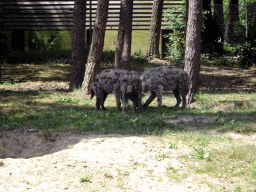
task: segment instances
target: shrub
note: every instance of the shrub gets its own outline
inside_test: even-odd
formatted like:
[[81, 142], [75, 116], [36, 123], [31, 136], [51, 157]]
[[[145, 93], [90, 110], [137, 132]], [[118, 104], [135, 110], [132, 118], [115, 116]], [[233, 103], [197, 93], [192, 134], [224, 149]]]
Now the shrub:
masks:
[[238, 62], [239, 66], [243, 68], [248, 68], [252, 66], [252, 65], [256, 63], [256, 54], [255, 50], [256, 46], [256, 35], [255, 31], [256, 29], [256, 25], [255, 20], [256, 22], [256, 17], [254, 14], [253, 17], [251, 20], [255, 22], [250, 22], [248, 26], [249, 32], [246, 38], [245, 39], [245, 43], [240, 47], [235, 50], [236, 53], [239, 57]]
[[166, 54], [172, 59], [183, 59], [184, 57], [185, 51], [185, 45], [186, 25], [186, 1], [183, 0], [180, 6], [175, 6], [167, 10], [164, 14], [164, 16], [168, 24], [167, 28], [172, 30], [173, 32], [168, 34], [167, 36], [170, 42], [166, 44], [167, 46], [168, 53]]

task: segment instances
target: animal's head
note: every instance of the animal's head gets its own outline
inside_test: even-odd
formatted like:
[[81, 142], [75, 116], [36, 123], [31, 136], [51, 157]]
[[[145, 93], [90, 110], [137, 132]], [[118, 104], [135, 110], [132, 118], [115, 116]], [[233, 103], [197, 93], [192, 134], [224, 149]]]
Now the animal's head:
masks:
[[144, 92], [141, 93], [142, 98], [146, 96], [148, 94]]

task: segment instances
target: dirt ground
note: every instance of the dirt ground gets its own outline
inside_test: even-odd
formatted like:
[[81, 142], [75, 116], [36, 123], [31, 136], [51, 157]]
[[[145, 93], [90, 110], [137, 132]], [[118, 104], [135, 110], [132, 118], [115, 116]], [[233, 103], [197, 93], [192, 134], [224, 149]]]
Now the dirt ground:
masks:
[[[149, 191], [206, 191], [212, 191], [204, 182], [206, 175], [200, 175], [190, 174], [185, 178], [181, 180], [173, 180], [168, 177], [167, 171], [169, 167], [177, 171], [186, 173], [189, 168], [190, 164], [182, 160], [181, 155], [189, 153], [190, 148], [186, 146], [179, 146], [179, 150], [168, 148], [168, 140], [161, 138], [144, 136], [120, 135], [80, 135], [64, 133], [62, 134], [55, 134], [45, 133], [31, 129], [27, 129], [22, 131], [5, 131], [0, 134], [0, 191], [61, 191]], [[238, 140], [245, 140], [248, 142], [255, 142], [256, 135], [247, 136], [238, 134], [230, 134], [229, 136]], [[87, 177], [86, 181], [82, 182], [80, 177]], [[165, 153], [168, 158], [160, 155]]]
[[[167, 169], [173, 169], [177, 171], [187, 173], [191, 164], [182, 160], [181, 155], [189, 153], [191, 149], [187, 146], [179, 146], [179, 149], [174, 149], [168, 148], [168, 139], [147, 136], [123, 135], [80, 135], [65, 133], [60, 134], [39, 132], [31, 128], [20, 131], [5, 131], [0, 133], [0, 191], [6, 192], [21, 191], [53, 191], [51, 192], [68, 191], [74, 192], [83, 191], [114, 191], [154, 191], [168, 192], [199, 191], [212, 191], [205, 182], [206, 175], [195, 174], [191, 173], [181, 180], [175, 179], [170, 179], [167, 173]], [[202, 79], [201, 89], [242, 89], [255, 90], [256, 85], [254, 81], [255, 71], [248, 71], [239, 69], [235, 72], [228, 69], [217, 70], [213, 67], [202, 67], [201, 75]], [[69, 88], [66, 83], [61, 84], [24, 82], [16, 91], [22, 91], [30, 89], [57, 89], [64, 90]], [[228, 136], [239, 141], [254, 142], [256, 138], [256, 135], [229, 134]], [[173, 119], [171, 117], [168, 122], [175, 123], [186, 122], [193, 117], [186, 116]], [[205, 117], [199, 117], [204, 122], [214, 121], [217, 119], [205, 119]], [[165, 158], [162, 154], [166, 154], [169, 158]], [[222, 75], [217, 75], [222, 70]], [[216, 180], [216, 185], [220, 182]]]

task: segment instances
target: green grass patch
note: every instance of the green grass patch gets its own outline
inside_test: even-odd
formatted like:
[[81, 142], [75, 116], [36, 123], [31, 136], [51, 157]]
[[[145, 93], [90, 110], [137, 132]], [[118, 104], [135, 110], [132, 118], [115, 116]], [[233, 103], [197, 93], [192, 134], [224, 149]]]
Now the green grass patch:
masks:
[[247, 182], [251, 183], [256, 183], [256, 177], [255, 173], [256, 169], [255, 163], [256, 164], [256, 145], [249, 145], [233, 146], [235, 145], [227, 147], [217, 150], [213, 150], [211, 154], [211, 158], [205, 158], [206, 152], [203, 150], [201, 150], [197, 153], [200, 153], [199, 157], [195, 158], [198, 160], [204, 160], [204, 162], [200, 164], [202, 166], [195, 168], [195, 172], [199, 174], [207, 174], [213, 177], [226, 179], [230, 180], [234, 177], [240, 177], [244, 178]]
[[[141, 55], [145, 55], [147, 50], [148, 41], [149, 35], [149, 30], [136, 30], [132, 32], [132, 36], [131, 53], [133, 55], [139, 54]], [[116, 44], [118, 32], [117, 30], [107, 30], [105, 34], [104, 50], [110, 50], [115, 51], [116, 49]]]

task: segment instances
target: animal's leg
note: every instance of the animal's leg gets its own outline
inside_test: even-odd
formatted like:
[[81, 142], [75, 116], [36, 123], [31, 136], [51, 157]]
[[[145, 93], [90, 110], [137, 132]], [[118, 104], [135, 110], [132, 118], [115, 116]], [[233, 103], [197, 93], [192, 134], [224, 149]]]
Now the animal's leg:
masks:
[[136, 105], [142, 112], [143, 110], [142, 103], [142, 99], [140, 97], [136, 103]]
[[106, 109], [104, 105], [104, 103], [106, 99], [108, 94], [105, 92], [103, 92], [103, 96], [101, 102], [101, 106], [103, 110], [107, 110]]
[[101, 99], [97, 94], [96, 99], [96, 104], [97, 110], [101, 110], [100, 106], [101, 102]]
[[116, 92], [114, 94], [116, 102], [117, 109], [120, 111], [122, 111], [121, 106], [121, 97], [120, 93]]
[[138, 105], [138, 101], [135, 100], [131, 102], [133, 102], [133, 112], [136, 113], [136, 107], [138, 107], [139, 103]]
[[186, 97], [187, 93], [188, 92], [184, 91], [182, 93], [181, 91], [182, 101], [182, 108], [185, 108], [186, 104]]
[[159, 87], [156, 93], [158, 105], [159, 110], [160, 109], [162, 105], [162, 100], [163, 90], [164, 90], [163, 86], [159, 86]]
[[146, 102], [143, 106], [143, 108], [146, 108], [156, 97], [156, 93], [154, 92], [152, 92], [150, 96]]
[[[127, 98], [124, 94], [122, 97], [123, 105], [123, 109], [127, 116], [128, 114], [129, 116], [129, 105], [128, 100], [129, 102], [128, 96]], [[136, 102], [135, 104], [135, 109], [136, 107]]]
[[178, 89], [175, 89], [173, 92], [174, 95], [177, 101], [177, 102], [175, 106], [175, 107], [179, 107], [179, 106], [181, 102], [181, 100], [180, 95]]

